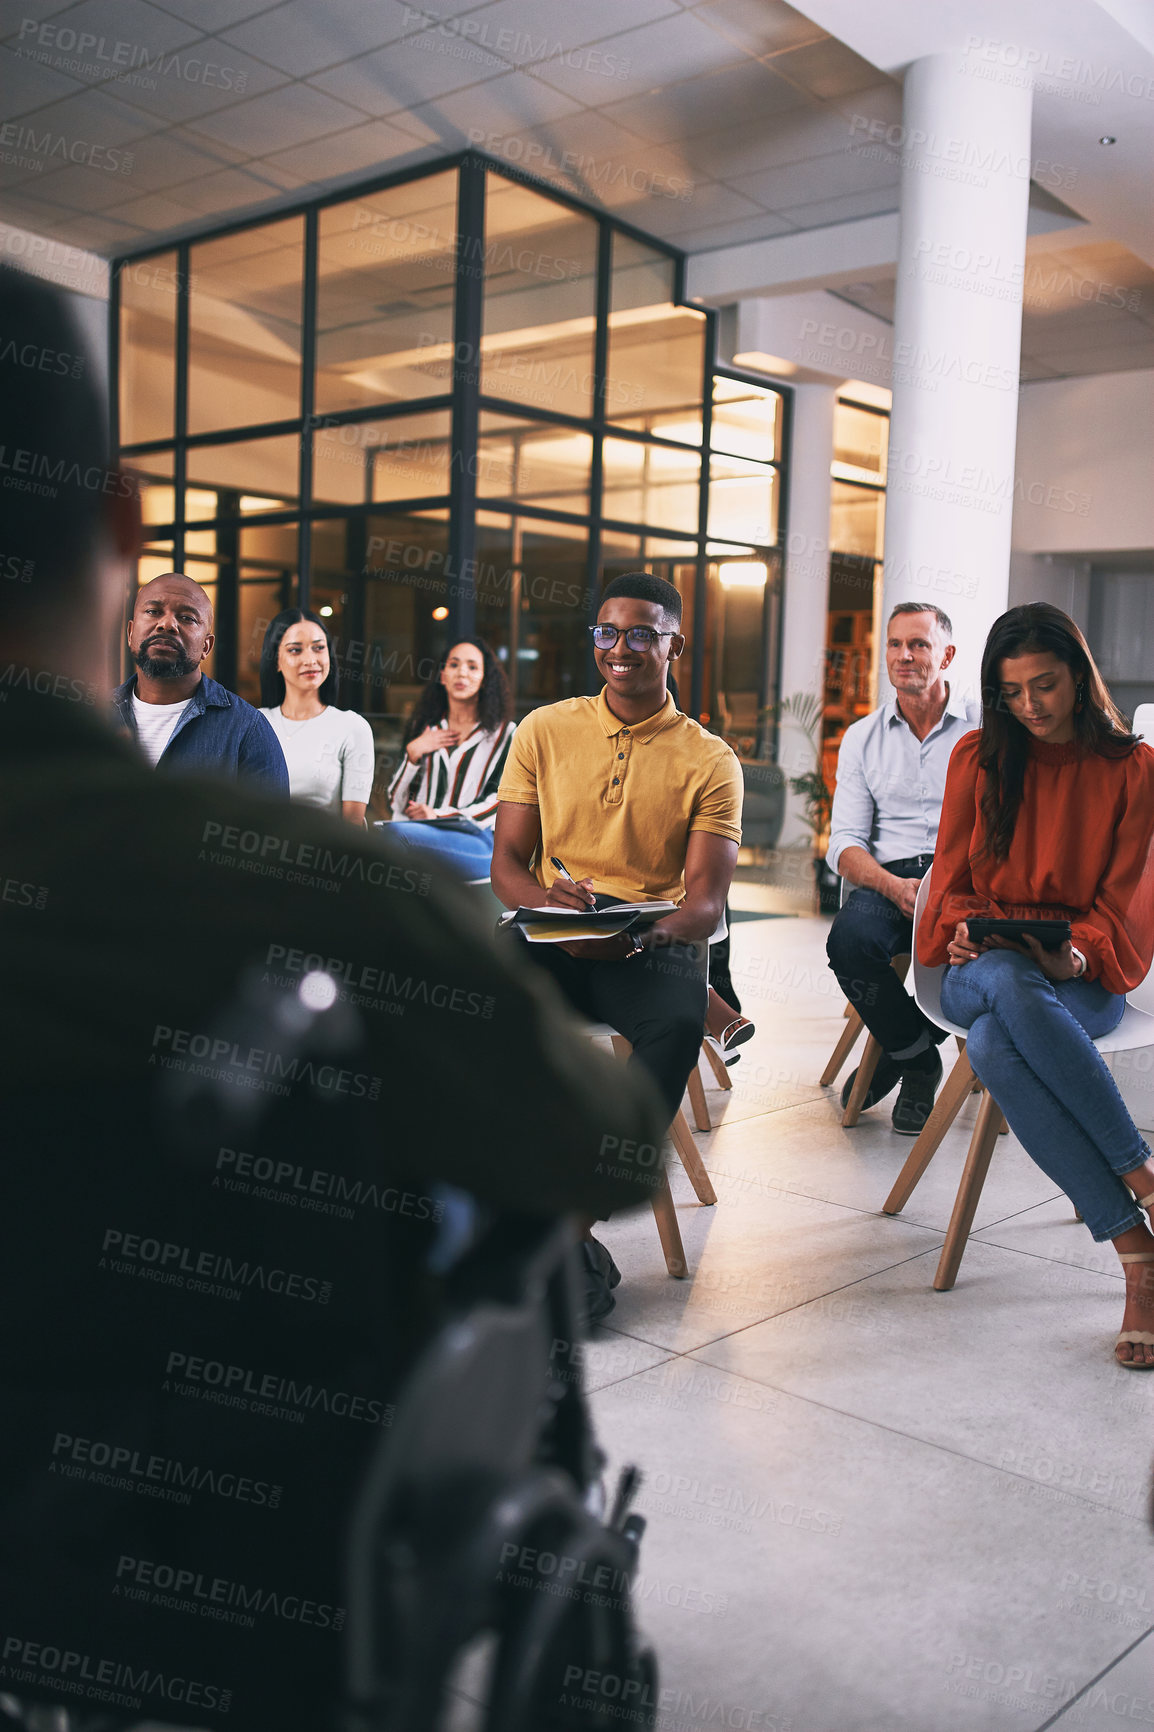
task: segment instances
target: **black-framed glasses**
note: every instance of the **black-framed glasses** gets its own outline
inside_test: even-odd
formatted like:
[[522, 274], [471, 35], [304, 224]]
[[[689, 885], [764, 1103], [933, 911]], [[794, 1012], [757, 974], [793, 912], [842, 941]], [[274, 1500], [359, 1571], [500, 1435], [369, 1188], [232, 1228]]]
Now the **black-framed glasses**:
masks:
[[[623, 634], [628, 648], [639, 654], [647, 652], [657, 639], [678, 635], [675, 631], [659, 632], [646, 625], [636, 625], [625, 629]], [[608, 624], [599, 624], [589, 628], [595, 647], [601, 650], [613, 649], [622, 633], [621, 628]]]

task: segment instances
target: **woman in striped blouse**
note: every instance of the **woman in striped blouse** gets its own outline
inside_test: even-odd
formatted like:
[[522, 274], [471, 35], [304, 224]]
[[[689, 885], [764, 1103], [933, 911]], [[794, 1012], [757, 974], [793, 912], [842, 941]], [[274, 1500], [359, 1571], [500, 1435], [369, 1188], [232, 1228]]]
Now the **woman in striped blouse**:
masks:
[[499, 785], [514, 727], [510, 719], [511, 697], [505, 673], [491, 648], [479, 638], [457, 642], [446, 654], [438, 672], [417, 701], [403, 738], [403, 757], [388, 789], [393, 816], [388, 832], [395, 840], [433, 855], [471, 879], [489, 876]]

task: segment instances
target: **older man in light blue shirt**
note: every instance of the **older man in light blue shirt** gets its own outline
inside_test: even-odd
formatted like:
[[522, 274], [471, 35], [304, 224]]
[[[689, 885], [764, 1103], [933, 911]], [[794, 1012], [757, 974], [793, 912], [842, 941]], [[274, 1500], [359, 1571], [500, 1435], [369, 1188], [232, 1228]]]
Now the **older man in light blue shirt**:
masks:
[[[937, 607], [911, 602], [897, 605], [887, 624], [886, 667], [895, 697], [847, 729], [840, 747], [827, 862], [853, 886], [831, 928], [826, 950], [840, 985], [883, 1050], [864, 1105], [874, 1105], [901, 1084], [892, 1120], [895, 1131], [917, 1135], [927, 1119], [943, 1071], [937, 1047], [946, 1036], [922, 1014], [889, 965], [894, 955], [912, 950], [912, 916], [919, 882], [932, 864], [950, 754], [960, 738], [980, 722], [980, 705], [953, 697], [944, 675], [955, 655], [950, 618]], [[848, 1100], [856, 1071], [843, 1087], [843, 1106]]]

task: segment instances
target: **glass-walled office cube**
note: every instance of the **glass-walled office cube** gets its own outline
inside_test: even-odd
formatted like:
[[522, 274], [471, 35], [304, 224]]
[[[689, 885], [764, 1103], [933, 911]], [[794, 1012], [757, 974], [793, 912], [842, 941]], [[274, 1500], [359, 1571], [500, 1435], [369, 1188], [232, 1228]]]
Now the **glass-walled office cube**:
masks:
[[767, 711], [775, 700], [781, 577], [779, 522], [787, 395], [714, 363], [714, 314], [683, 303], [678, 253], [473, 152], [448, 163], [115, 262], [113, 308], [119, 453], [141, 479], [147, 533], [138, 580], [178, 568], [205, 585], [217, 613], [212, 675], [255, 703], [260, 647], [270, 619], [290, 605], [319, 611], [333, 634], [343, 704], [364, 712], [382, 741], [395, 740], [417, 693], [457, 637], [484, 636], [507, 667], [517, 712], [599, 687], [588, 634], [606, 578], [642, 568], [671, 580], [683, 596], [686, 649], [677, 669], [681, 705], [752, 758], [768, 750]]

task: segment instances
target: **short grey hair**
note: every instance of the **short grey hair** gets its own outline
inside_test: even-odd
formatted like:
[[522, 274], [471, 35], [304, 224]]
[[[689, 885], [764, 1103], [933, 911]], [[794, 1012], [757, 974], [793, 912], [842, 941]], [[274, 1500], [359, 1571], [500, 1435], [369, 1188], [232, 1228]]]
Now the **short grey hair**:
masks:
[[887, 621], [887, 626], [896, 617], [900, 615], [920, 613], [929, 613], [935, 618], [943, 634], [948, 641], [953, 641], [953, 628], [951, 620], [944, 610], [934, 604], [926, 602], [906, 601], [898, 604], [892, 609]]

